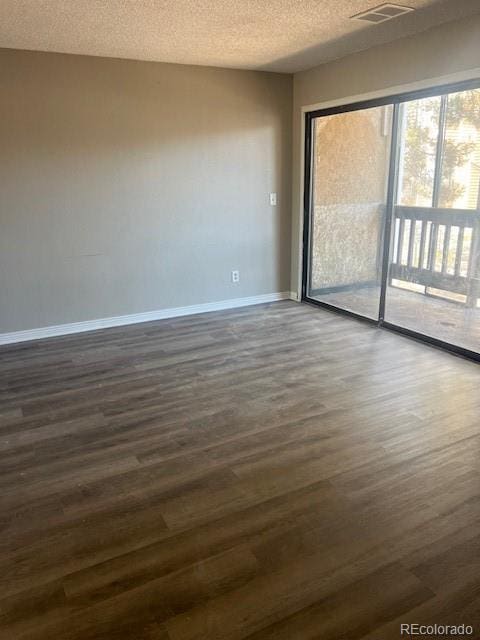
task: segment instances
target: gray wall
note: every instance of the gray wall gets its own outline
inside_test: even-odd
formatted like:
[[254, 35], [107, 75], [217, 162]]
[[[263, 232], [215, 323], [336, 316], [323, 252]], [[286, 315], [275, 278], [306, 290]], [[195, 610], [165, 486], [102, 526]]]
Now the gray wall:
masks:
[[437, 83], [438, 78], [456, 74], [480, 77], [480, 14], [468, 18], [444, 24], [424, 32], [369, 49], [294, 75], [293, 140], [292, 229], [292, 256], [291, 291], [297, 291], [300, 259], [300, 223], [302, 212], [302, 155], [303, 151], [302, 128], [302, 107], [359, 96], [373, 92], [385, 95], [395, 92], [395, 88], [412, 83], [422, 83], [425, 87]]
[[[0, 50], [0, 333], [4, 332], [289, 290], [290, 271], [291, 139], [292, 77], [282, 75], [98, 58]], [[231, 269], [240, 269], [241, 281], [236, 286], [230, 282]], [[270, 191], [278, 192], [278, 207], [269, 206]]]

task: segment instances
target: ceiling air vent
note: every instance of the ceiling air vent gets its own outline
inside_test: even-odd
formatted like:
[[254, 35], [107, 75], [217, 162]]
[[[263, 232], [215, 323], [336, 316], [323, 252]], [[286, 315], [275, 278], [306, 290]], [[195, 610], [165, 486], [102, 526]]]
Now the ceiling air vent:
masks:
[[365, 21], [372, 23], [380, 23], [401, 16], [414, 10], [413, 8], [389, 3], [386, 3], [373, 8], [367, 11], [351, 16], [352, 19]]

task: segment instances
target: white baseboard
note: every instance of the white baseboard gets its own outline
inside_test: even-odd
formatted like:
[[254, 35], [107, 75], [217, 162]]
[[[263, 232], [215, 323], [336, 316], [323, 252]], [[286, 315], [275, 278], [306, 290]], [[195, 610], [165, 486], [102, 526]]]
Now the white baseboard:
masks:
[[77, 333], [158, 320], [203, 313], [230, 309], [289, 299], [297, 300], [295, 292], [280, 292], [253, 296], [175, 308], [171, 308], [113, 317], [97, 319], [20, 331], [5, 333], [0, 333], [0, 345], [9, 344]]

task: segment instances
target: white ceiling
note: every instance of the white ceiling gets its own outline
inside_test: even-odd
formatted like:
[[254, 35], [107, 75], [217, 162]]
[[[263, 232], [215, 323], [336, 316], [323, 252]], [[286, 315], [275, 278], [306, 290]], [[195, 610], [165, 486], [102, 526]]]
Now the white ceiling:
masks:
[[377, 25], [350, 20], [349, 16], [381, 4], [380, 0], [0, 0], [0, 47], [191, 64], [290, 72], [308, 68], [335, 58], [426, 29], [433, 25], [480, 12], [480, 0], [400, 0], [396, 2], [418, 9], [396, 19]]

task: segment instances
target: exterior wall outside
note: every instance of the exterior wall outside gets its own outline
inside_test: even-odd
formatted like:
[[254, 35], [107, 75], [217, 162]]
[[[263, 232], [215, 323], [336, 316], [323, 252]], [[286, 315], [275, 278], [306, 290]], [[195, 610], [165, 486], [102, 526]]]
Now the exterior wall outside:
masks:
[[384, 217], [390, 144], [391, 107], [380, 107], [372, 109], [323, 117], [315, 120], [314, 147], [313, 197], [314, 207], [311, 286], [313, 290], [350, 284], [376, 282], [379, 274], [380, 248]]

